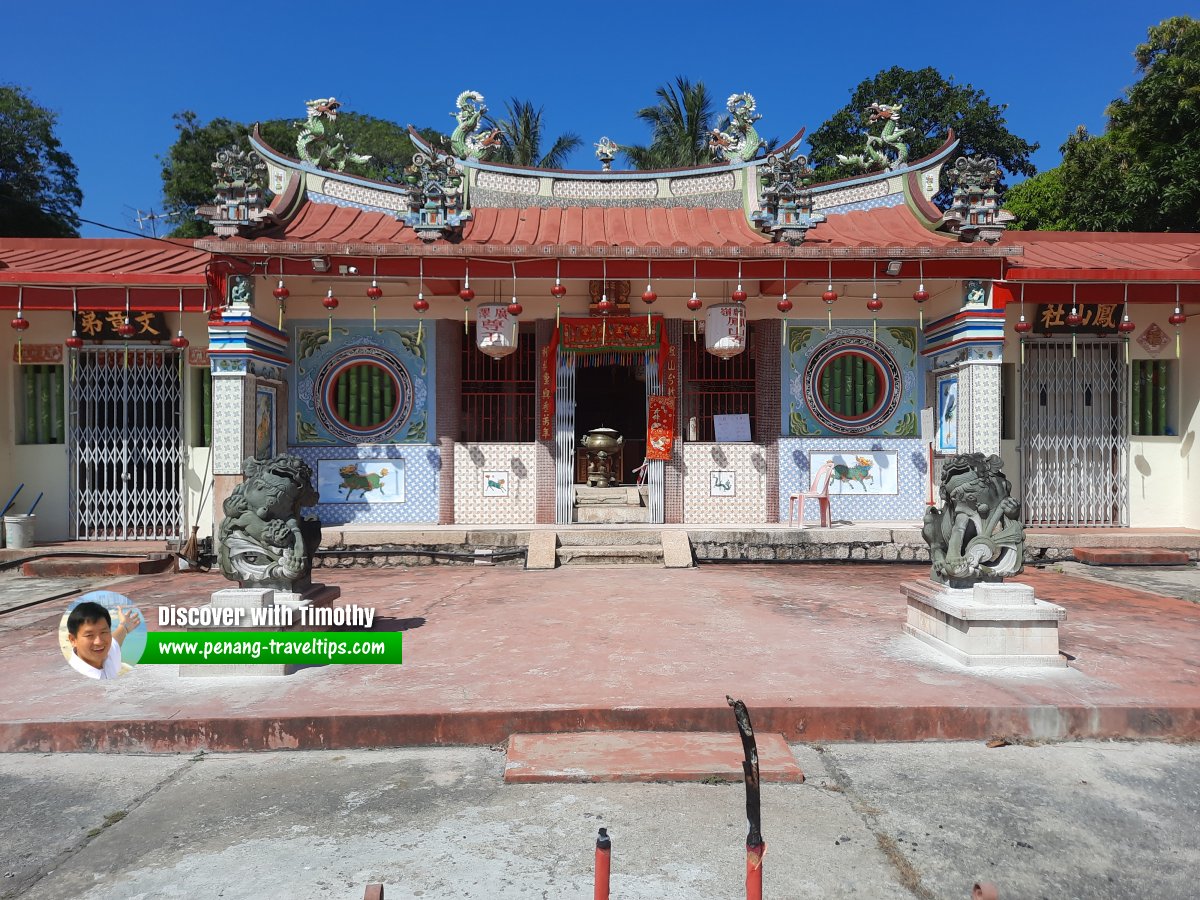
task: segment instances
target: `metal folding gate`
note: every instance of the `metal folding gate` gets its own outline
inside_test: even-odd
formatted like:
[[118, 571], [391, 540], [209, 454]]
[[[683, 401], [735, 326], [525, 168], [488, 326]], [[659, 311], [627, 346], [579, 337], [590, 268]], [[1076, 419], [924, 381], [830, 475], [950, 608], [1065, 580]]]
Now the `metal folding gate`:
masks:
[[1128, 526], [1129, 517], [1128, 480], [1128, 376], [1119, 341], [1079, 342], [1073, 350], [1071, 341], [1041, 339], [1027, 342], [1021, 373], [1021, 454], [1023, 514], [1027, 525], [1058, 526]]
[[90, 348], [79, 351], [71, 386], [71, 437], [72, 537], [81, 540], [148, 540], [178, 537], [182, 530], [181, 376], [179, 351], [165, 347], [128, 349]]

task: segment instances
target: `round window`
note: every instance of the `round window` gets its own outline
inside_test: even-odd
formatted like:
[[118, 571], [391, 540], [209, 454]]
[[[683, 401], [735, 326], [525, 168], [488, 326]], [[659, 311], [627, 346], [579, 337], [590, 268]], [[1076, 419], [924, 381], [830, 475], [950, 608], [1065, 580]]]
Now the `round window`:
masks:
[[333, 355], [320, 370], [316, 380], [320, 402], [315, 406], [319, 421], [334, 437], [352, 443], [383, 440], [393, 435], [407, 420], [412, 410], [413, 393], [411, 379], [399, 360], [382, 348], [367, 346], [348, 347]]
[[901, 399], [901, 379], [898, 365], [886, 348], [863, 337], [850, 335], [831, 339], [818, 347], [810, 357], [804, 372], [805, 400], [813, 416], [828, 430], [841, 434], [865, 434], [884, 424], [896, 410]]

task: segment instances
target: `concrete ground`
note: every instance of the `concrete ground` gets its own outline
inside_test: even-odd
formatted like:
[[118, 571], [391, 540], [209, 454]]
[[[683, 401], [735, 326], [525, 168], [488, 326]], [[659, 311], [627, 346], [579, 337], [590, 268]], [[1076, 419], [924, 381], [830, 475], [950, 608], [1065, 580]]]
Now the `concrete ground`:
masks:
[[[491, 748], [444, 748], [212, 755], [0, 755], [0, 869], [0, 897], [34, 900], [141, 900], [145, 898], [361, 898], [367, 882], [383, 882], [388, 900], [399, 898], [591, 898], [594, 842], [599, 825], [613, 834], [613, 898], [744, 898], [745, 792], [740, 784], [629, 784], [503, 785], [503, 754]], [[1192, 898], [1200, 865], [1200, 745], [1082, 742], [989, 749], [982, 743], [793, 746], [793, 751], [809, 777], [807, 783], [763, 785], [766, 898], [968, 898], [975, 879], [995, 881], [1003, 898]]]
[[[690, 570], [602, 567], [529, 572], [513, 567], [339, 568], [322, 572], [343, 590], [340, 603], [370, 605], [377, 611], [376, 629], [405, 631], [405, 664], [311, 667], [286, 677], [180, 678], [174, 666], [139, 666], [114, 684], [90, 682], [69, 669], [59, 651], [56, 630], [67, 601], [52, 601], [0, 616], [0, 750], [181, 750], [312, 749], [499, 743], [513, 733], [603, 730], [727, 731], [726, 694], [745, 699], [761, 728], [793, 741], [975, 739], [997, 734], [1038, 738], [1200, 736], [1200, 605], [1042, 568], [1020, 576], [1042, 597], [1067, 608], [1060, 644], [1070, 663], [1063, 669], [969, 668], [950, 662], [901, 631], [905, 610], [901, 581], [928, 577], [925, 566], [852, 564], [709, 565]], [[198, 606], [226, 583], [219, 575], [187, 573], [125, 582], [117, 588], [139, 604], [151, 625], [161, 605]]]

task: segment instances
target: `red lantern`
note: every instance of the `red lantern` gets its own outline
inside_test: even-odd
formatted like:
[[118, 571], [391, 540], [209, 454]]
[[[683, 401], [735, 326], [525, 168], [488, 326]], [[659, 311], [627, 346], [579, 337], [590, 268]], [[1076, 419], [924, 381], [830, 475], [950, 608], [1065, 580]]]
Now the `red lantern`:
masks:
[[690, 298], [686, 302], [688, 309], [694, 312], [699, 310], [703, 306], [703, 302], [694, 291]]
[[560, 299], [566, 295], [567, 291], [566, 287], [561, 284], [557, 279], [556, 283], [552, 286], [551, 291], [552, 296], [557, 299]]
[[339, 300], [333, 294], [332, 288], [329, 288], [326, 296], [322, 301], [323, 306], [328, 310], [332, 311], [339, 306]]
[[922, 304], [929, 300], [930, 294], [924, 288], [923, 284], [921, 284], [918, 290], [913, 295], [913, 300], [919, 304]]
[[464, 286], [459, 292], [460, 299], [464, 302], [470, 302], [476, 298], [476, 292], [468, 286]]
[[734, 303], [743, 303], [748, 299], [748, 294], [742, 289], [742, 285], [739, 283], [737, 289], [732, 293], [731, 298]]
[[73, 331], [71, 335], [65, 342], [68, 349], [77, 350], [82, 349], [85, 343], [83, 338], [78, 336], [77, 332]]
[[176, 336], [171, 339], [170, 343], [173, 348], [181, 350], [186, 349], [189, 345], [188, 338], [184, 337], [181, 330]]
[[1073, 306], [1070, 313], [1066, 316], [1066, 324], [1071, 327], [1078, 327], [1082, 322], [1082, 318], [1078, 313], [1077, 307]]
[[431, 307], [428, 301], [424, 299], [423, 294], [419, 294], [418, 297], [413, 304], [414, 309], [419, 313], [424, 313]]
[[825, 292], [823, 292], [821, 299], [826, 303], [831, 305], [833, 303], [838, 299], [838, 294], [832, 289], [832, 285], [830, 284]]
[[1136, 329], [1136, 325], [1132, 322], [1127, 313], [1118, 325], [1118, 330], [1123, 333], [1131, 333]]
[[369, 286], [366, 292], [369, 299], [376, 301], [380, 299], [383, 295], [382, 289], [377, 286], [377, 284], [373, 281], [370, 287]]
[[[1174, 326], [1179, 326], [1185, 323], [1187, 319], [1186, 315], [1182, 313], [1180, 307], [1175, 307], [1174, 313], [1168, 317], [1168, 322]], [[16, 323], [14, 319], [14, 328]]]
[[11, 320], [11, 326], [15, 331], [22, 332], [30, 327], [30, 322], [22, 317], [20, 314], [17, 317]]
[[124, 339], [128, 339], [134, 336], [136, 328], [127, 320], [120, 325], [116, 329], [119, 335]]
[[518, 317], [523, 311], [523, 306], [516, 300], [518, 299], [514, 297], [511, 303], [508, 305], [507, 310], [511, 316]]
[[597, 304], [597, 311], [603, 314], [607, 314], [613, 309], [614, 305], [606, 296], [602, 296], [601, 300]]
[[877, 295], [873, 295], [871, 299], [866, 304], [868, 309], [873, 312], [877, 312], [883, 308], [883, 301], [878, 299]]
[[777, 303], [778, 310], [783, 313], [787, 313], [791, 311], [793, 307], [792, 301], [785, 296]]
[[277, 286], [272, 292], [275, 299], [282, 302], [288, 299], [290, 295], [290, 292], [284, 283], [282, 279], [280, 279]]
[[1031, 323], [1027, 322], [1024, 315], [1021, 315], [1018, 322], [1014, 326], [1014, 330], [1020, 334], [1028, 333], [1032, 328]]
[[642, 295], [641, 299], [648, 305], [654, 303], [657, 299], [658, 295], [653, 291], [651, 285], [647, 284], [646, 290]]

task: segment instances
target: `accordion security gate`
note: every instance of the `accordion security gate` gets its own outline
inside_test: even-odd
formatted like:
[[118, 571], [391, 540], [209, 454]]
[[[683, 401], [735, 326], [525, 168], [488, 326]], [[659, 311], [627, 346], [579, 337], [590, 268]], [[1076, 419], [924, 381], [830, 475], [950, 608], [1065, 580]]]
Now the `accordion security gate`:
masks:
[[1120, 341], [1079, 343], [1073, 355], [1071, 341], [1036, 340], [1025, 343], [1026, 359], [1021, 371], [1021, 446], [1023, 514], [1026, 524], [1046, 526], [1127, 526], [1129, 521], [1128, 474], [1128, 375]]
[[71, 388], [72, 443], [70, 465], [74, 502], [72, 536], [80, 540], [157, 540], [180, 536], [182, 528], [181, 380], [179, 352], [170, 348], [90, 349], [78, 351]]

